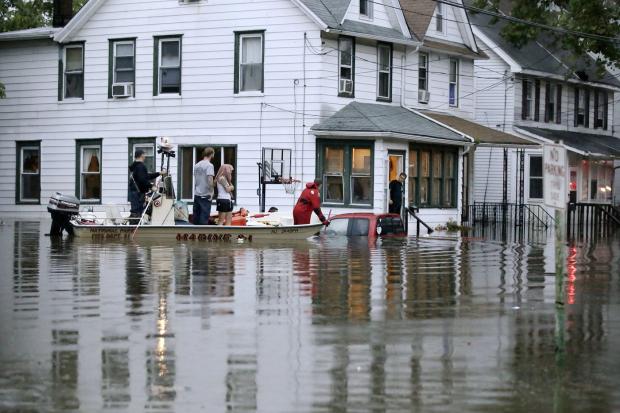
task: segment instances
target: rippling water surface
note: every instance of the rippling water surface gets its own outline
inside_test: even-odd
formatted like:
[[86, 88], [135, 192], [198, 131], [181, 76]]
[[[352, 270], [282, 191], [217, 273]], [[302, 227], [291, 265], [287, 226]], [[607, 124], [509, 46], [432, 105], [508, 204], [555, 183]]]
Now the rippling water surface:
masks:
[[9, 222], [0, 227], [0, 411], [221, 412], [607, 412], [620, 411], [620, 237], [569, 247], [563, 312], [555, 306], [555, 277], [545, 275], [549, 246], [472, 240], [424, 239], [393, 240], [372, 244], [366, 240], [322, 239], [277, 245], [164, 243], [102, 244], [45, 238], [48, 222]]

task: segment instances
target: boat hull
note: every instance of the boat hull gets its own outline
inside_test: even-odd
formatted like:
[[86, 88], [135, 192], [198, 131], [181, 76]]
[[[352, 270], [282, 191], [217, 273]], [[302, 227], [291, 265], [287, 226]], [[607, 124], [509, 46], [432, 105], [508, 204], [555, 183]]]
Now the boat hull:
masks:
[[274, 241], [303, 240], [319, 233], [323, 224], [313, 224], [275, 227], [265, 226], [223, 226], [201, 225], [159, 226], [146, 225], [140, 227], [136, 230], [136, 225], [84, 225], [73, 223], [74, 236], [80, 239], [98, 241], [114, 240], [118, 241], [131, 240], [152, 240], [186, 242], [235, 242], [239, 240], [252, 241]]

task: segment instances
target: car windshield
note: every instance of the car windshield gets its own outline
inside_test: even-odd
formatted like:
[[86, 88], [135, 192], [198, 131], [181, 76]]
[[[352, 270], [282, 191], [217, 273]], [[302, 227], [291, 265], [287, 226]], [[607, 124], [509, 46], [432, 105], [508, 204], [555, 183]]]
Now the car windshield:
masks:
[[330, 225], [326, 228], [326, 233], [330, 235], [361, 236], [367, 236], [369, 227], [369, 220], [366, 218], [337, 218], [330, 221]]

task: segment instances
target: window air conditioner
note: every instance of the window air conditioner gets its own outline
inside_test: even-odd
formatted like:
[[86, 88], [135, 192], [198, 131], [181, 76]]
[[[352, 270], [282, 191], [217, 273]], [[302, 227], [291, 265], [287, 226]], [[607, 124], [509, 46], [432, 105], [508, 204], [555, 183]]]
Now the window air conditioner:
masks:
[[340, 79], [339, 88], [339, 92], [342, 93], [352, 93], [352, 89], [353, 83], [351, 80], [345, 79]]
[[112, 86], [112, 96], [116, 98], [120, 98], [129, 97], [133, 96], [133, 83], [129, 82], [130, 83], [114, 83]]
[[428, 103], [428, 102], [430, 98], [430, 94], [428, 91], [424, 90], [418, 90], [418, 101], [422, 103]]

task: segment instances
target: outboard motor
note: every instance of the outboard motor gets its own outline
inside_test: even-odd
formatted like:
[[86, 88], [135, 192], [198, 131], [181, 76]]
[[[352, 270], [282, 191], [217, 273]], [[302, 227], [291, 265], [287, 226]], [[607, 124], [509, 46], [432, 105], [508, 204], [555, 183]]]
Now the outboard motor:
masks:
[[65, 195], [57, 191], [49, 200], [47, 209], [52, 218], [52, 223], [49, 236], [62, 236], [63, 229], [66, 230], [69, 235], [73, 235], [73, 229], [70, 223], [70, 219], [79, 213], [80, 201], [75, 196], [69, 195]]

